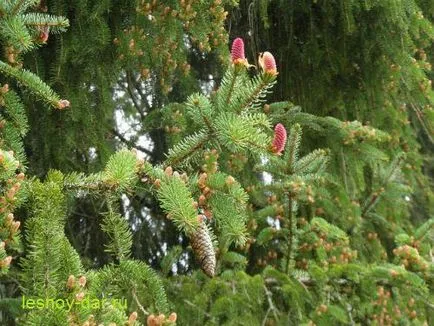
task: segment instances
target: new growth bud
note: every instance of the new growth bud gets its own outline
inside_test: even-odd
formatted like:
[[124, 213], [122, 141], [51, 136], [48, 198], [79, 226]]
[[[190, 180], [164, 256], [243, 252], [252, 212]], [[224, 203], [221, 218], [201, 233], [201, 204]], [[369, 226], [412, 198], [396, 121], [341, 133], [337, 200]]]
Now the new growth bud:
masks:
[[128, 319], [128, 325], [133, 325], [137, 319], [138, 315], [136, 311], [135, 311], [131, 313]]
[[79, 285], [82, 287], [84, 287], [85, 286], [87, 281], [85, 276], [81, 276], [78, 281]]
[[176, 322], [177, 318], [177, 314], [174, 312], [173, 312], [169, 315], [168, 320], [173, 323]]
[[72, 275], [69, 275], [66, 286], [67, 286], [68, 289], [70, 289], [74, 288], [75, 284], [75, 276], [71, 274]]
[[0, 268], [7, 267], [9, 266], [12, 260], [12, 257], [10, 256], [8, 256], [2, 260], [0, 260]]

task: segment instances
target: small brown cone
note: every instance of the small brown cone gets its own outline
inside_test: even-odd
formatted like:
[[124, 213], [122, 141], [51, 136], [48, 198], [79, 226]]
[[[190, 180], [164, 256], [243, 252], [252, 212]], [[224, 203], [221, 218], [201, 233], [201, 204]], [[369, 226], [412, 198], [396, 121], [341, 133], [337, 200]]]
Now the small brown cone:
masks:
[[85, 276], [81, 276], [78, 281], [79, 285], [82, 287], [84, 287], [86, 285], [86, 281], [87, 281]]
[[168, 319], [170, 322], [175, 323], [177, 319], [177, 314], [174, 312], [173, 312], [169, 315]]
[[212, 278], [215, 274], [216, 259], [215, 253], [209, 231], [207, 226], [205, 222], [201, 222], [195, 234], [191, 238], [191, 245], [197, 259], [200, 263], [201, 267], [205, 274]]
[[74, 288], [75, 284], [75, 276], [71, 274], [72, 275], [69, 275], [66, 286], [67, 286], [68, 289], [70, 289]]
[[128, 319], [128, 325], [134, 325], [137, 319], [138, 315], [136, 311], [135, 311], [131, 313]]

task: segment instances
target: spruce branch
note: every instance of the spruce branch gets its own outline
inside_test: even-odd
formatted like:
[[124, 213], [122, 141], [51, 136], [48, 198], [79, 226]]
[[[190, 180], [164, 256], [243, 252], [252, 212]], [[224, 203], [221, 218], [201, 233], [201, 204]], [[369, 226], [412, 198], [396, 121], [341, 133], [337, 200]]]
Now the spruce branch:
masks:
[[287, 208], [288, 212], [287, 216], [287, 220], [289, 232], [288, 238], [288, 249], [286, 254], [287, 256], [287, 262], [286, 266], [285, 273], [289, 273], [292, 263], [294, 255], [294, 244], [295, 230], [296, 224], [293, 215], [293, 200], [292, 196], [293, 196], [289, 191], [287, 194], [288, 207]]
[[28, 51], [34, 47], [33, 41], [31, 36], [25, 26], [23, 20], [19, 17], [9, 17], [11, 18], [0, 19], [0, 31], [2, 35], [6, 39], [9, 44], [14, 46], [17, 50], [25, 52]]
[[33, 27], [37, 27], [46, 26], [50, 27], [50, 31], [56, 33], [66, 31], [67, 27], [69, 27], [69, 20], [62, 16], [55, 16], [47, 14], [39, 13], [29, 13], [23, 15], [21, 17], [25, 25]]
[[168, 216], [181, 231], [185, 232], [188, 236], [192, 236], [196, 231], [199, 225], [199, 222], [197, 218], [197, 213], [193, 205], [193, 199], [189, 190], [182, 180], [178, 177], [172, 176], [161, 180], [161, 185], [157, 192], [158, 198], [163, 209], [167, 212]]
[[15, 79], [21, 84], [30, 90], [30, 92], [36, 95], [42, 100], [55, 108], [62, 109], [60, 97], [46, 84], [36, 75], [29, 71], [24, 69], [20, 69], [13, 67], [2, 61], [0, 61], [0, 71], [6, 75]]
[[144, 308], [139, 299], [137, 296], [136, 292], [136, 288], [132, 288], [131, 293], [134, 300], [139, 308], [145, 316], [149, 315], [149, 312]]
[[136, 149], [146, 154], [151, 157], [152, 155], [152, 151], [142, 146], [136, 144], [134, 141], [126, 139], [125, 136], [124, 136], [114, 128], [112, 128], [111, 131], [115, 136], [119, 138], [120, 141], [128, 146]]
[[118, 191], [123, 191], [133, 185], [137, 180], [138, 167], [137, 164], [137, 158], [135, 154], [130, 151], [123, 150], [118, 152], [111, 156], [108, 162], [102, 175], [104, 182], [110, 185]]
[[301, 142], [301, 138], [302, 132], [301, 127], [299, 124], [295, 124], [290, 130], [286, 152], [284, 156], [284, 160], [287, 161], [287, 167], [286, 172], [291, 174], [295, 172], [294, 171], [295, 165], [298, 159], [299, 151], [299, 147]]
[[216, 135], [219, 142], [233, 152], [249, 150], [252, 151], [253, 148], [261, 149], [265, 154], [268, 150], [267, 147], [271, 142], [269, 137], [257, 127], [247, 123], [243, 115], [239, 115], [230, 112], [228, 113], [223, 113], [218, 116], [214, 122], [214, 124], [216, 131]]
[[380, 185], [377, 190], [372, 192], [365, 201], [363, 205], [361, 216], [366, 217], [369, 212], [378, 202], [381, 196], [382, 192], [384, 192], [386, 187], [394, 178], [396, 174], [399, 170], [402, 163], [404, 159], [404, 155], [402, 154], [397, 156], [389, 166], [385, 176], [383, 178]]
[[131, 73], [129, 72], [126, 73], [127, 82], [127, 86], [126, 88], [129, 94], [134, 106], [138, 112], [143, 122], [143, 119], [144, 121], [146, 115], [145, 114], [142, 108], [142, 107], [141, 103], [146, 102], [146, 98], [145, 100], [142, 96], [140, 104], [134, 93], [133, 88], [134, 86], [131, 84], [133, 83]]
[[197, 151], [203, 147], [212, 137], [203, 130], [201, 130], [192, 135], [185, 137], [184, 139], [169, 150], [165, 164], [167, 166], [171, 165], [176, 166], [182, 163], [185, 164], [184, 160], [185, 160], [191, 156]]
[[323, 149], [317, 149], [305, 156], [300, 159], [293, 165], [293, 169], [294, 173], [301, 174], [312, 173], [316, 173], [321, 172], [322, 168], [326, 165], [328, 160], [327, 151]]
[[114, 255], [117, 260], [120, 261], [124, 259], [129, 258], [131, 252], [132, 242], [132, 234], [129, 227], [127, 220], [119, 214], [114, 211], [113, 204], [113, 198], [107, 197], [106, 201], [108, 208], [108, 212], [104, 214], [104, 218], [103, 222], [101, 226], [102, 230], [106, 233], [109, 239], [109, 243], [106, 244], [106, 251]]
[[208, 98], [201, 94], [194, 94], [188, 97], [186, 105], [187, 109], [187, 113], [192, 119], [196, 124], [201, 125], [205, 124], [210, 132], [213, 132], [214, 129], [211, 122], [212, 118], [215, 113], [215, 109], [212, 105]]
[[228, 70], [229, 82], [226, 93], [227, 93], [225, 99], [223, 103], [224, 103], [227, 105], [229, 105], [231, 98], [235, 85], [240, 69], [237, 65], [232, 71], [230, 70]]
[[15, 1], [9, 1], [11, 6], [9, 10], [10, 15], [13, 16], [25, 11], [28, 8], [37, 4], [38, 4], [39, 0], [17, 0]]
[[13, 124], [14, 128], [16, 128], [19, 133], [21, 137], [24, 137], [28, 130], [28, 121], [27, 117], [25, 113], [24, 107], [20, 99], [14, 91], [10, 90], [5, 94], [3, 94], [4, 103], [5, 109], [5, 113], [9, 121], [9, 123]]
[[273, 87], [275, 83], [275, 77], [271, 77], [266, 74], [263, 74], [259, 76], [255, 76], [251, 82], [250, 82], [248, 94], [247, 98], [243, 99], [241, 103], [237, 103], [234, 107], [234, 112], [241, 112], [244, 110], [262, 102], [269, 91]]
[[434, 140], [432, 136], [433, 132], [432, 128], [430, 128], [429, 124], [428, 126], [429, 120], [427, 122], [426, 120], [423, 116], [423, 114], [417, 106], [416, 104], [412, 103], [410, 103], [410, 105], [416, 114], [417, 117], [426, 135], [431, 143], [432, 144], [434, 144]]
[[267, 318], [270, 312], [273, 312], [274, 317], [276, 321], [278, 321], [277, 310], [273, 302], [272, 298], [272, 294], [264, 284], [263, 288], [265, 292], [268, 304], [268, 308], [266, 313], [261, 324], [263, 326], [265, 326], [267, 323]]
[[349, 193], [349, 186], [347, 173], [347, 166], [343, 149], [341, 146], [339, 154], [340, 160], [340, 165], [342, 177], [343, 177], [344, 185], [346, 192]]

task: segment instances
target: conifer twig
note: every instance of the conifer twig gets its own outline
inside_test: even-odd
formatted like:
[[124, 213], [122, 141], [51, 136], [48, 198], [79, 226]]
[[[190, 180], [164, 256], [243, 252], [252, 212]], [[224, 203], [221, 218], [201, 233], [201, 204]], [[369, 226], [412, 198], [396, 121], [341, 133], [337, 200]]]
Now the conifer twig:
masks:
[[262, 77], [261, 81], [256, 88], [247, 99], [240, 107], [240, 108], [239, 112], [253, 104], [258, 95], [260, 94], [262, 90], [269, 86], [273, 84], [273, 79], [269, 84], [266, 79], [265, 81]]
[[210, 135], [203, 140], [198, 143], [189, 150], [188, 152], [181, 156], [177, 158], [167, 160], [167, 164], [172, 165], [176, 165], [180, 162], [181, 162], [185, 159], [190, 156], [196, 151], [202, 147], [210, 138]]
[[414, 110], [419, 121], [426, 134], [426, 135], [431, 143], [434, 144], [434, 140], [431, 135], [433, 133], [428, 129], [430, 129], [427, 125], [425, 121], [422, 117], [423, 113], [421, 112], [420, 111], [414, 103], [410, 103], [410, 105], [413, 109]]
[[341, 159], [341, 163], [342, 173], [345, 189], [348, 194], [349, 192], [348, 182], [347, 173], [345, 157], [343, 152], [343, 148], [341, 147], [340, 153]]
[[[126, 88], [134, 105], [134, 106], [138, 112], [142, 120], [144, 120], [145, 116], [140, 104], [139, 104], [135, 95], [132, 88], [134, 87], [131, 85], [132, 81], [131, 79], [131, 75], [128, 71], [127, 73], [127, 86]], [[143, 98], [141, 99], [142, 101], [140, 102], [143, 102]], [[136, 87], [133, 88], [137, 89]]]
[[288, 193], [288, 213], [289, 233], [289, 239], [287, 256], [287, 260], [286, 273], [290, 272], [289, 271], [290, 266], [292, 258], [293, 242], [293, 224], [292, 205], [292, 200], [291, 193]]
[[225, 103], [228, 105], [229, 105], [232, 94], [234, 87], [236, 79], [238, 76], [238, 70], [236, 67], [234, 70], [233, 78], [232, 78], [230, 86], [228, 90], [228, 95], [227, 95]]
[[20, 10], [20, 9], [24, 2], [24, 0], [19, 0], [11, 11], [11, 15], [13, 16], [17, 14]]
[[365, 202], [361, 215], [362, 217], [366, 217], [366, 214], [376, 205], [378, 201], [381, 196], [381, 193], [393, 177], [394, 173], [400, 166], [403, 159], [402, 155], [395, 161], [397, 162], [392, 162], [392, 165], [396, 165], [394, 167], [390, 169], [390, 174], [385, 177], [377, 191], [372, 192]]
[[[196, 307], [195, 308], [199, 309], [199, 307], [190, 301], [186, 299], [184, 299], [184, 302], [188, 305], [192, 307]], [[205, 311], [206, 310], [201, 310], [202, 313], [207, 317], [211, 319], [212, 319], [212, 315]]]
[[262, 325], [265, 325], [269, 312], [268, 310], [271, 310], [273, 313], [274, 317], [277, 322], [278, 318], [278, 315], [277, 317], [276, 309], [272, 300], [271, 293], [265, 285], [262, 287], [264, 288], [267, 299], [267, 300], [269, 307], [265, 316], [263, 320]]
[[145, 316], [150, 314], [149, 313], [147, 310], [145, 310], [143, 306], [140, 302], [138, 298], [136, 293], [136, 289], [134, 287], [131, 292], [134, 300], [135, 301], [139, 308]]
[[141, 151], [150, 156], [152, 156], [152, 152], [144, 147], [136, 144], [132, 141], [126, 139], [123, 135], [113, 128], [111, 131], [112, 131], [112, 133], [120, 139], [123, 144], [124, 142], [127, 146], [136, 148], [136, 149]]

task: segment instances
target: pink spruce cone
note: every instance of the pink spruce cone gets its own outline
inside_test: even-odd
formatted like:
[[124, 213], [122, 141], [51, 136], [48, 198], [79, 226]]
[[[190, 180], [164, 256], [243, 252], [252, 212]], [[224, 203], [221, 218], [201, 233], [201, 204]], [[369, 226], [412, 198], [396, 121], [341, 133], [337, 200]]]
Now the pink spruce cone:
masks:
[[275, 126], [274, 133], [274, 138], [272, 144], [272, 151], [277, 154], [280, 155], [283, 150], [284, 150], [287, 138], [287, 133], [285, 127], [280, 123]]
[[244, 47], [244, 43], [242, 38], [237, 38], [233, 41], [231, 51], [231, 58], [233, 63], [236, 64], [246, 64], [247, 62], [246, 58], [245, 57]]
[[275, 59], [273, 55], [269, 52], [264, 52], [260, 57], [259, 62], [262, 68], [265, 73], [273, 75], [277, 75], [277, 71]]

